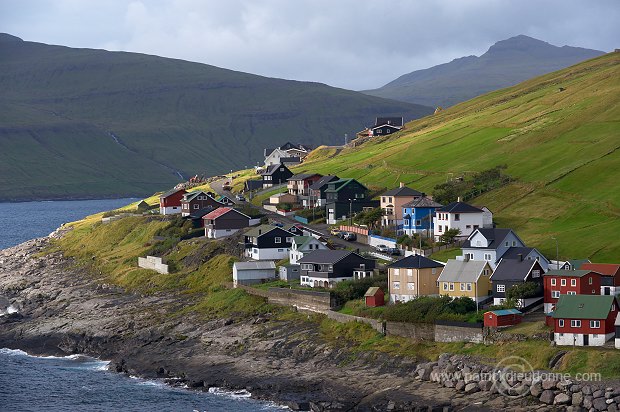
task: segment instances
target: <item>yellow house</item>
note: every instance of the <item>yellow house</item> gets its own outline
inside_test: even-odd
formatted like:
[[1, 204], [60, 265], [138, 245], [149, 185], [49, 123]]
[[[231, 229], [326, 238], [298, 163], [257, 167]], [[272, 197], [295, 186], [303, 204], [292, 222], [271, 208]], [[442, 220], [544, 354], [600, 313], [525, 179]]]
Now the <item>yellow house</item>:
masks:
[[487, 261], [462, 260], [449, 259], [438, 280], [439, 284], [439, 294], [446, 295], [453, 297], [453, 298], [467, 296], [479, 303], [489, 300], [491, 298], [492, 288], [490, 278], [492, 271], [491, 267]]
[[404, 257], [388, 266], [388, 280], [390, 299], [390, 303], [401, 302], [406, 302], [420, 296], [435, 295], [439, 295], [438, 279], [443, 269], [444, 265], [435, 261], [419, 255]]

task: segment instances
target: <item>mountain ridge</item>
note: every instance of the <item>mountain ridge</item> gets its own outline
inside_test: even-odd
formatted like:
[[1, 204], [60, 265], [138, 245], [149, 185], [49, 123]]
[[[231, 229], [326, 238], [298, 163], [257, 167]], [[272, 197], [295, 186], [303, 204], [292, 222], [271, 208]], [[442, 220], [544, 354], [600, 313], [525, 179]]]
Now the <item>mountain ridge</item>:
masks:
[[314, 146], [340, 143], [345, 133], [353, 135], [380, 115], [402, 115], [408, 120], [430, 114], [433, 108], [374, 97], [313, 82], [303, 82], [265, 77], [204, 64], [143, 54], [92, 49], [79, 49], [18, 40], [14, 35], [0, 36], [7, 41], [0, 40], [0, 129], [0, 200], [21, 200], [41, 198], [105, 197], [150, 194], [163, 185], [172, 185], [180, 180], [178, 175], [218, 174], [261, 162], [264, 147], [273, 147], [290, 140]]
[[448, 107], [488, 92], [513, 85], [531, 78], [558, 70], [588, 59], [603, 55], [602, 51], [570, 46], [554, 46], [547, 42], [523, 35], [519, 35], [495, 43], [481, 56], [466, 56], [425, 69], [418, 70], [405, 74], [377, 89], [362, 91], [370, 95], [434, 106]]

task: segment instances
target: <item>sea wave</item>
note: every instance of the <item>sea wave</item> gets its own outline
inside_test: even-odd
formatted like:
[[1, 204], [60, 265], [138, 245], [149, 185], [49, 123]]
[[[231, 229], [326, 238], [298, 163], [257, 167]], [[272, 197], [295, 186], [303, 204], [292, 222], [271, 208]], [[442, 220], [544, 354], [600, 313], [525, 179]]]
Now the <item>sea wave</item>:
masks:
[[69, 360], [78, 362], [82, 362], [83, 364], [88, 366], [89, 369], [100, 370], [105, 371], [110, 363], [110, 361], [106, 361], [84, 355], [79, 354], [75, 354], [66, 356], [44, 356], [32, 355], [22, 350], [18, 349], [0, 348], [0, 355], [17, 356], [24, 356], [41, 359], [50, 359]]
[[217, 387], [210, 387], [208, 391], [213, 394], [227, 396], [235, 398], [250, 398], [252, 394], [248, 391], [244, 389], [240, 390], [229, 390]]

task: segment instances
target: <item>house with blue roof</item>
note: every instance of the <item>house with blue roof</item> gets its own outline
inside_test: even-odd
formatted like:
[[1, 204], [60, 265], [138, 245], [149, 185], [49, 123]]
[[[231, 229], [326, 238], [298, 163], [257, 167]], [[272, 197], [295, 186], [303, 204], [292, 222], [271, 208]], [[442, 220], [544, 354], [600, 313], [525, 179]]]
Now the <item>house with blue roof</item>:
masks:
[[403, 230], [404, 234], [411, 235], [419, 233], [426, 235], [426, 237], [431, 237], [433, 233], [433, 219], [436, 208], [442, 208], [442, 205], [427, 197], [422, 197], [407, 203], [402, 206], [403, 226]]

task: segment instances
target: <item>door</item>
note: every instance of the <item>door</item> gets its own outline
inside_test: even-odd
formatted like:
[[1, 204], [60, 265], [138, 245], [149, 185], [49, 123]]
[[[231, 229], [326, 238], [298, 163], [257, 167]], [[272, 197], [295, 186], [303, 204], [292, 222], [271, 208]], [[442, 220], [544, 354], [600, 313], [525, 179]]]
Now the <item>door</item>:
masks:
[[589, 336], [588, 334], [584, 334], [583, 337], [583, 342], [584, 346], [589, 346]]
[[611, 288], [607, 287], [604, 287], [604, 295], [610, 295], [611, 293]]

